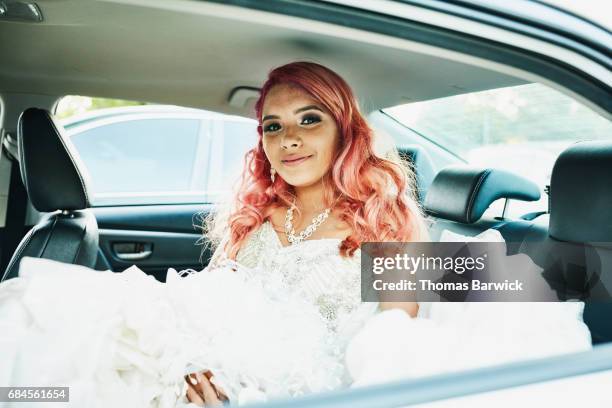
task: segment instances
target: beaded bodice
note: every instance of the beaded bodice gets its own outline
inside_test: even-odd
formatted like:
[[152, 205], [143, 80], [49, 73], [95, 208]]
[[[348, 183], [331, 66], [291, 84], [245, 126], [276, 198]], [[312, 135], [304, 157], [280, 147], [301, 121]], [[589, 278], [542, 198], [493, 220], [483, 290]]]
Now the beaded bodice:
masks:
[[251, 273], [258, 273], [272, 276], [279, 277], [289, 290], [294, 291], [302, 298], [317, 306], [321, 314], [325, 318], [329, 328], [345, 336], [349, 336], [363, 324], [367, 318], [377, 310], [378, 303], [361, 303], [360, 282], [360, 252], [359, 248], [351, 258], [345, 258], [340, 255], [339, 250], [341, 240], [336, 238], [309, 240], [284, 247], [269, 221], [265, 221], [258, 230], [252, 233], [237, 255], [236, 261], [240, 264], [252, 268]]

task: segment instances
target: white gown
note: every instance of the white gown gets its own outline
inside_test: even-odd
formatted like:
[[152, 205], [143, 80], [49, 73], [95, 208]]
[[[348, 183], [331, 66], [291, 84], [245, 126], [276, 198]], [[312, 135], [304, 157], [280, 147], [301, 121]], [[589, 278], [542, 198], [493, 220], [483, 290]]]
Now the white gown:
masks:
[[234, 262], [228, 261], [218, 249], [210, 267], [201, 272], [169, 270], [165, 285], [133, 267], [121, 273], [93, 271], [87, 268], [28, 257], [22, 261], [19, 278], [0, 283], [0, 384], [17, 386], [40, 385], [70, 386], [70, 406], [87, 407], [129, 406], [172, 407], [186, 404], [183, 374], [210, 368], [216, 383], [224, 389], [232, 405], [331, 390], [349, 385], [351, 381], [344, 364], [344, 351], [349, 340], [377, 309], [378, 303], [362, 303], [360, 299], [360, 257], [342, 258], [339, 254], [340, 239], [309, 240], [284, 248], [270, 223], [266, 222], [250, 236]]
[[[416, 320], [397, 310], [378, 313], [378, 304], [360, 302], [360, 252], [348, 260], [339, 256], [340, 239], [309, 240], [284, 248], [269, 221], [251, 235], [233, 264], [217, 250], [210, 267], [201, 273], [169, 271], [164, 285], [133, 267], [121, 273], [105, 272], [26, 257], [21, 265], [19, 278], [0, 283], [0, 384], [16, 386], [70, 386], [70, 407], [180, 407], [186, 404], [183, 374], [210, 368], [215, 382], [224, 389], [233, 405], [251, 402], [426, 375], [591, 348], [590, 335], [581, 318], [584, 304], [474, 303], [470, 304], [442, 303], [420, 304]], [[475, 238], [487, 241], [503, 240], [497, 231]], [[469, 240], [460, 235], [447, 240]]]
[[[451, 372], [588, 350], [592, 348], [590, 331], [583, 321], [584, 302], [482, 302], [440, 303], [420, 302], [417, 319], [413, 319], [399, 310], [391, 310], [380, 313], [370, 318], [348, 344], [345, 361], [352, 380], [353, 387]], [[444, 230], [440, 238], [440, 242], [505, 242], [498, 230], [489, 229], [476, 236], [465, 236]], [[471, 406], [491, 406], [490, 402]], [[454, 400], [445, 406], [454, 407]], [[512, 255], [520, 258], [526, 255]]]

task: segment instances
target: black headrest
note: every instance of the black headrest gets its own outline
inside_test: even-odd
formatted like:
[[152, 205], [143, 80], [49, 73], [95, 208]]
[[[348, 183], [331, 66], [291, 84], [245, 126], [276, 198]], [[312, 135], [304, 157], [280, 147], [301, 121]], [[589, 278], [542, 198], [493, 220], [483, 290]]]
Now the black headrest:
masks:
[[540, 199], [540, 190], [536, 184], [525, 178], [503, 170], [462, 166], [453, 166], [445, 168], [438, 173], [428, 191], [425, 202], [425, 208], [426, 212], [436, 217], [469, 224], [478, 221], [490, 204], [500, 198], [507, 198], [525, 201], [534, 201]]
[[557, 240], [575, 242], [612, 242], [612, 182], [610, 178], [612, 174], [612, 142], [606, 141], [590, 141], [577, 143], [562, 152], [556, 161], [552, 171], [550, 191], [551, 201], [549, 235]]
[[18, 126], [18, 145], [21, 175], [32, 205], [40, 212], [49, 212], [57, 210], [77, 210], [87, 208], [89, 204], [87, 193], [87, 177], [77, 167], [78, 157], [73, 153], [74, 149], [70, 141], [62, 137], [58, 128], [49, 114], [46, 110], [35, 108], [29, 108], [20, 115]]
[[435, 172], [433, 163], [426, 151], [422, 147], [415, 145], [406, 145], [398, 147], [398, 152], [401, 158], [410, 163], [413, 167], [416, 178], [416, 185], [419, 203], [423, 203], [428, 189], [432, 182], [435, 176]]

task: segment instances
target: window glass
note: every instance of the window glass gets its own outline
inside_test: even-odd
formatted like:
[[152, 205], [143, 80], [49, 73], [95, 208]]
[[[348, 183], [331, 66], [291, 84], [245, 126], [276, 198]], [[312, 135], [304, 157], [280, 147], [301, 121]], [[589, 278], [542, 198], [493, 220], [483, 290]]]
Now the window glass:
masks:
[[[524, 85], [478, 92], [397, 106], [383, 110], [386, 114], [425, 137], [474, 165], [500, 168], [514, 172], [530, 179], [540, 186], [543, 193], [540, 201], [529, 203], [512, 200], [508, 209], [510, 216], [518, 216], [531, 211], [545, 211], [547, 207], [547, 198], [543, 191], [549, 183], [554, 162], [560, 153], [571, 144], [583, 140], [609, 139], [612, 135], [612, 124], [604, 118], [567, 96], [540, 84]], [[504, 206], [502, 200], [497, 205]]]
[[225, 196], [232, 186], [231, 182], [237, 179], [242, 168], [245, 153], [256, 145], [256, 122], [248, 119], [195, 109], [173, 106], [151, 105], [143, 106], [138, 102], [69, 96], [59, 101], [55, 116], [65, 128], [90, 176], [90, 195], [94, 206], [140, 204], [191, 203], [213, 202]]
[[200, 121], [183, 119], [149, 119], [124, 121], [101, 126], [73, 135], [71, 139], [92, 176], [92, 189], [95, 194], [159, 192], [185, 191], [190, 189], [192, 172], [199, 137]]
[[257, 142], [256, 121], [226, 121], [219, 124], [214, 133], [212, 147], [213, 157], [210, 162], [208, 186], [208, 191], [216, 197], [221, 198], [228, 192], [228, 189], [235, 185], [239, 180], [244, 164], [245, 156], [247, 152], [255, 147]]

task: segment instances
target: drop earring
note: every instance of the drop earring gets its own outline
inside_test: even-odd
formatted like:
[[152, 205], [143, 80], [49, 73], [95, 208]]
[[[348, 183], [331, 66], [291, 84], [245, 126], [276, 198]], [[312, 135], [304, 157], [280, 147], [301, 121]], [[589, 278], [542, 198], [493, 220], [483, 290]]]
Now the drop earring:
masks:
[[270, 171], [270, 177], [273, 184], [275, 182], [275, 178], [276, 170], [273, 168], [271, 168]]

